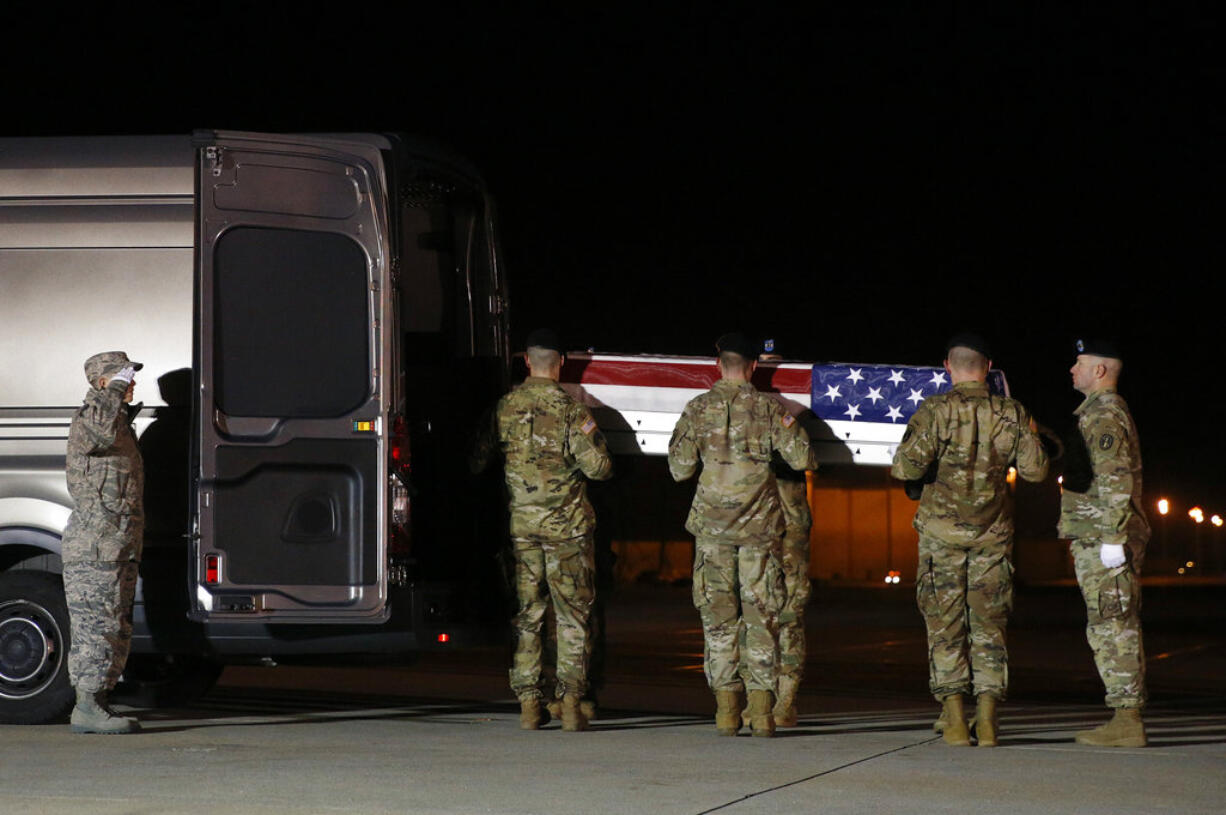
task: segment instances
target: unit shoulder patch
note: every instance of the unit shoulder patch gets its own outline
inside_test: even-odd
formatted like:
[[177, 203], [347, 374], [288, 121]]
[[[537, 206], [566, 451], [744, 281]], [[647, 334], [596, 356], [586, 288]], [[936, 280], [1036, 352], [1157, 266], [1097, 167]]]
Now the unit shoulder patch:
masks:
[[1110, 450], [1113, 447], [1115, 440], [1112, 434], [1108, 433], [1103, 433], [1099, 440], [1099, 446], [1101, 450], [1106, 451]]

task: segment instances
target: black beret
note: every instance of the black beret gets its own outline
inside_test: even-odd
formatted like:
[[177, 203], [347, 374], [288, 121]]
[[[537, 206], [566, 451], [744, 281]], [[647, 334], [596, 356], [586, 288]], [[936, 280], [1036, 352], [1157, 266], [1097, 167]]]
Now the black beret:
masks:
[[946, 354], [955, 347], [964, 347], [977, 352], [990, 359], [991, 353], [989, 346], [982, 336], [969, 332], [963, 332], [957, 334], [950, 338], [946, 345]]
[[732, 332], [721, 336], [717, 341], [716, 345], [718, 353], [733, 352], [749, 360], [756, 360], [758, 356], [758, 345], [752, 342], [739, 332]]
[[1084, 354], [1088, 355], [1122, 360], [1122, 356], [1116, 343], [1108, 339], [1097, 338], [1095, 339], [1076, 339], [1075, 344], [1075, 350], [1078, 355]]
[[538, 328], [529, 333], [526, 343], [526, 347], [531, 348], [536, 347], [556, 351], [561, 353], [563, 350], [559, 337], [552, 329], [544, 328]]

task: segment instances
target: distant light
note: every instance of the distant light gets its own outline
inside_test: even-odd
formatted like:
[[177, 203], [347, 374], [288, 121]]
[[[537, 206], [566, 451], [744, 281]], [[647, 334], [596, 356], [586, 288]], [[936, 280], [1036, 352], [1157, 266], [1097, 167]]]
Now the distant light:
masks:
[[1063, 476], [1061, 475], [1057, 477], [1057, 483], [1061, 485], [1062, 487], [1063, 481]]
[[1223, 524], [1223, 520], [1221, 516], [1215, 513], [1210, 519], [1211, 523], [1216, 527], [1221, 527]]
[[1183, 567], [1179, 567], [1177, 571], [1178, 571], [1178, 574], [1182, 574], [1181, 575], [1185, 573], [1185, 568]]
[[1161, 498], [1157, 503], [1158, 513], [1164, 516], [1168, 514], [1170, 510], [1170, 504], [1167, 498]]
[[1186, 567], [1189, 568], [1193, 568], [1195, 565], [1194, 561], [1187, 561], [1186, 563]]
[[1017, 477], [1017, 471], [1015, 467], [1009, 467], [1007, 473], [1006, 480], [1008, 484], [1013, 485], [1016, 483]]
[[445, 633], [441, 633], [437, 635], [437, 641], [440, 643], [445, 643], [449, 642], [449, 634]]
[[1188, 514], [1195, 522], [1199, 524], [1204, 522], [1204, 513], [1201, 507], [1194, 507], [1189, 510]]

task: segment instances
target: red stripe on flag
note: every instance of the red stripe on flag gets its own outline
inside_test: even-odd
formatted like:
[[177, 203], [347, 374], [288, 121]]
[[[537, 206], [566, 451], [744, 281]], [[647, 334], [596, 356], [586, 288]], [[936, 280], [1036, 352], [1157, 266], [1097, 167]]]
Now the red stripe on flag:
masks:
[[[693, 363], [671, 359], [654, 360], [649, 358], [595, 359], [579, 355], [569, 355], [561, 375], [561, 382], [588, 385], [611, 385], [640, 387], [708, 389], [719, 379], [719, 373], [714, 360], [695, 359]], [[780, 368], [774, 363], [759, 363], [752, 382], [759, 390], [768, 392], [809, 393], [811, 386], [811, 369]]]

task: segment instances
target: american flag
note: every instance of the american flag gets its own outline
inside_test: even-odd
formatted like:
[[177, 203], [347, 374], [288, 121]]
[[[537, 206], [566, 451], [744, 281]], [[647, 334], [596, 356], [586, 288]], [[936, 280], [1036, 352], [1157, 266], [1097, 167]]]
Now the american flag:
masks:
[[[910, 416], [925, 397], [950, 389], [948, 373], [934, 367], [761, 362], [753, 380], [758, 390], [771, 394], [793, 415], [811, 407], [820, 422], [806, 424], [815, 440], [821, 461], [888, 466]], [[720, 376], [712, 358], [603, 354], [569, 354], [562, 375], [562, 385], [590, 408], [614, 452], [664, 456], [673, 427], [688, 400], [708, 389]], [[1008, 394], [1003, 372], [992, 371], [988, 385], [995, 392]]]
[[[810, 406], [824, 426], [818, 440], [825, 444], [835, 441], [846, 449], [830, 448], [823, 457], [829, 460], [850, 460], [856, 463], [889, 465], [908, 421], [926, 397], [950, 390], [949, 374], [942, 368], [923, 366], [848, 364], [813, 364], [811, 376]], [[1002, 370], [990, 371], [988, 383], [990, 392], [1008, 395], [1007, 381]]]

